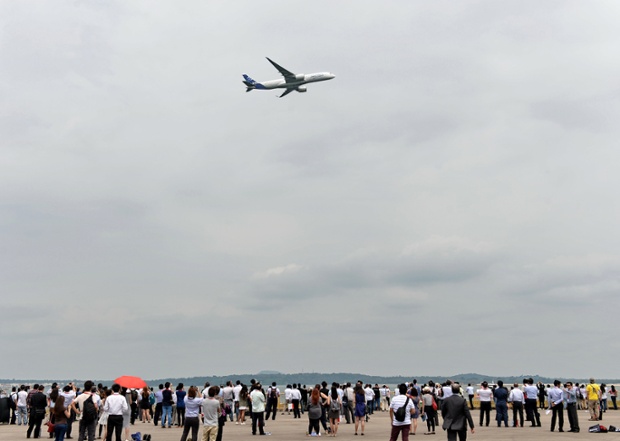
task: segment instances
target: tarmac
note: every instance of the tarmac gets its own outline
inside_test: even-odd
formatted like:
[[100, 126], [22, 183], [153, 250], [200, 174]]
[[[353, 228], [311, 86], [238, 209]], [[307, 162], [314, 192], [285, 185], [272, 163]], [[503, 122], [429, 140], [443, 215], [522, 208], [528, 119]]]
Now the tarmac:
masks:
[[[468, 432], [468, 440], [582, 440], [599, 438], [620, 440], [620, 432], [602, 434], [588, 433], [588, 428], [597, 422], [588, 421], [589, 415], [585, 410], [578, 411], [580, 433], [568, 433], [569, 428], [566, 413], [564, 415], [564, 433], [550, 431], [551, 416], [541, 411], [541, 427], [533, 428], [526, 422], [525, 427], [498, 428], [494, 419], [488, 427], [478, 427], [479, 417], [479, 410], [473, 410], [472, 415], [475, 425], [475, 433]], [[263, 437], [271, 441], [311, 440], [316, 438], [306, 436], [308, 425], [307, 414], [302, 414], [301, 419], [293, 419], [292, 412], [290, 415], [278, 413], [275, 421], [269, 420], [265, 425], [265, 431], [270, 432], [270, 436]], [[354, 424], [341, 423], [336, 438], [345, 441], [389, 440], [391, 425], [388, 412], [375, 412], [366, 425], [363, 437], [354, 435]], [[131, 428], [131, 433], [139, 432], [151, 434], [153, 441], [179, 441], [182, 434], [182, 428], [176, 427], [169, 429], [138, 421]], [[228, 421], [224, 427], [222, 441], [246, 441], [257, 440], [260, 436], [252, 436], [250, 418], [245, 425], [238, 425]], [[26, 430], [23, 426], [0, 424], [0, 441], [10, 441], [26, 439]], [[410, 439], [447, 439], [446, 433], [439, 427], [435, 435], [424, 435], [427, 424], [419, 420], [416, 435], [410, 435]], [[611, 424], [620, 428], [620, 411], [608, 410], [600, 423], [608, 428]], [[77, 441], [78, 422], [73, 427], [73, 439]], [[329, 434], [322, 434], [321, 439], [329, 439]], [[47, 433], [40, 439], [47, 440]], [[491, 419], [496, 415], [492, 410]], [[199, 437], [203, 436], [201, 429]]]

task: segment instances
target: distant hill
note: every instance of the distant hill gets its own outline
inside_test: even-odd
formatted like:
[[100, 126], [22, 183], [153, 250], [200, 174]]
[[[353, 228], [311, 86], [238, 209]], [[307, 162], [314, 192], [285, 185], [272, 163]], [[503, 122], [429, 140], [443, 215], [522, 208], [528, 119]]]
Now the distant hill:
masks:
[[[279, 386], [296, 383], [309, 386], [325, 381], [329, 384], [336, 382], [342, 384], [348, 382], [354, 383], [359, 380], [364, 383], [394, 385], [405, 382], [409, 382], [415, 378], [420, 385], [429, 381], [442, 382], [449, 378], [462, 384], [480, 384], [483, 380], [492, 383], [501, 379], [506, 384], [521, 383], [524, 377], [532, 377], [536, 382], [540, 381], [546, 384], [552, 384], [556, 378], [545, 377], [533, 374], [523, 374], [516, 376], [495, 376], [473, 373], [467, 373], [448, 376], [373, 376], [360, 373], [302, 373], [288, 374], [275, 371], [266, 370], [253, 374], [233, 374], [222, 376], [181, 377], [153, 379], [146, 380], [151, 386], [169, 381], [173, 384], [183, 383], [186, 387], [191, 385], [202, 386], [207, 382], [219, 385], [229, 380], [234, 382], [238, 380], [248, 385], [253, 378], [264, 385], [276, 382]], [[62, 385], [72, 381], [80, 386], [83, 380], [70, 379], [0, 379], [0, 384], [8, 385], [13, 384], [30, 384], [39, 383], [50, 384], [55, 381]], [[620, 379], [597, 379], [598, 383], [615, 384], [620, 384]], [[561, 381], [588, 382], [588, 378], [557, 378]], [[102, 383], [110, 386], [113, 380], [94, 379], [95, 383]]]

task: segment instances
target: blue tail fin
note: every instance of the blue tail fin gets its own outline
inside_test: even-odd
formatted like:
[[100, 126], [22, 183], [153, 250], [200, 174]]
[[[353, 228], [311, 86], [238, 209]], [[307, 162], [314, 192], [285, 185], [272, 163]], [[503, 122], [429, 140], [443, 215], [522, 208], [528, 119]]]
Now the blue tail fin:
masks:
[[253, 85], [257, 82], [254, 80], [246, 74], [243, 74], [244, 79], [245, 79], [244, 83], [249, 86]]

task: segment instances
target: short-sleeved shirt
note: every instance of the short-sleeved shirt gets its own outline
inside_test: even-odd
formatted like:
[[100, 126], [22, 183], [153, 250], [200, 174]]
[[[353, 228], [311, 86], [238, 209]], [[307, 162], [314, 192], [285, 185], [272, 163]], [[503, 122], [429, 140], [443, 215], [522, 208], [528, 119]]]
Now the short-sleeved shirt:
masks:
[[214, 398], [209, 398], [204, 400], [202, 404], [203, 408], [204, 420], [204, 426], [218, 426], [219, 411], [220, 407], [220, 403], [218, 399]]
[[395, 412], [400, 408], [405, 405], [407, 401], [407, 405], [405, 413], [405, 418], [403, 422], [396, 420], [395, 415], [394, 415], [392, 423], [393, 426], [405, 426], [411, 424], [411, 411], [416, 408], [413, 400], [409, 398], [405, 395], [398, 395], [392, 400], [390, 404], [390, 408]]
[[598, 384], [590, 384], [586, 386], [586, 392], [588, 400], [598, 400], [599, 396], [600, 388]]

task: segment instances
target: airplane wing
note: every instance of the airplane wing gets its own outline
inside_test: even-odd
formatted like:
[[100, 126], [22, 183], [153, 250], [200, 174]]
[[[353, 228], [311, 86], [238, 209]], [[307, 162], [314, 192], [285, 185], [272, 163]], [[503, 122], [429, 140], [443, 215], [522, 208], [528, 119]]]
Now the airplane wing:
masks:
[[287, 88], [285, 92], [279, 96], [281, 98], [292, 92], [292, 91], [296, 89], [292, 88]]
[[293, 73], [282, 67], [267, 57], [266, 57], [269, 62], [280, 72], [287, 82], [295, 81], [297, 76]]

